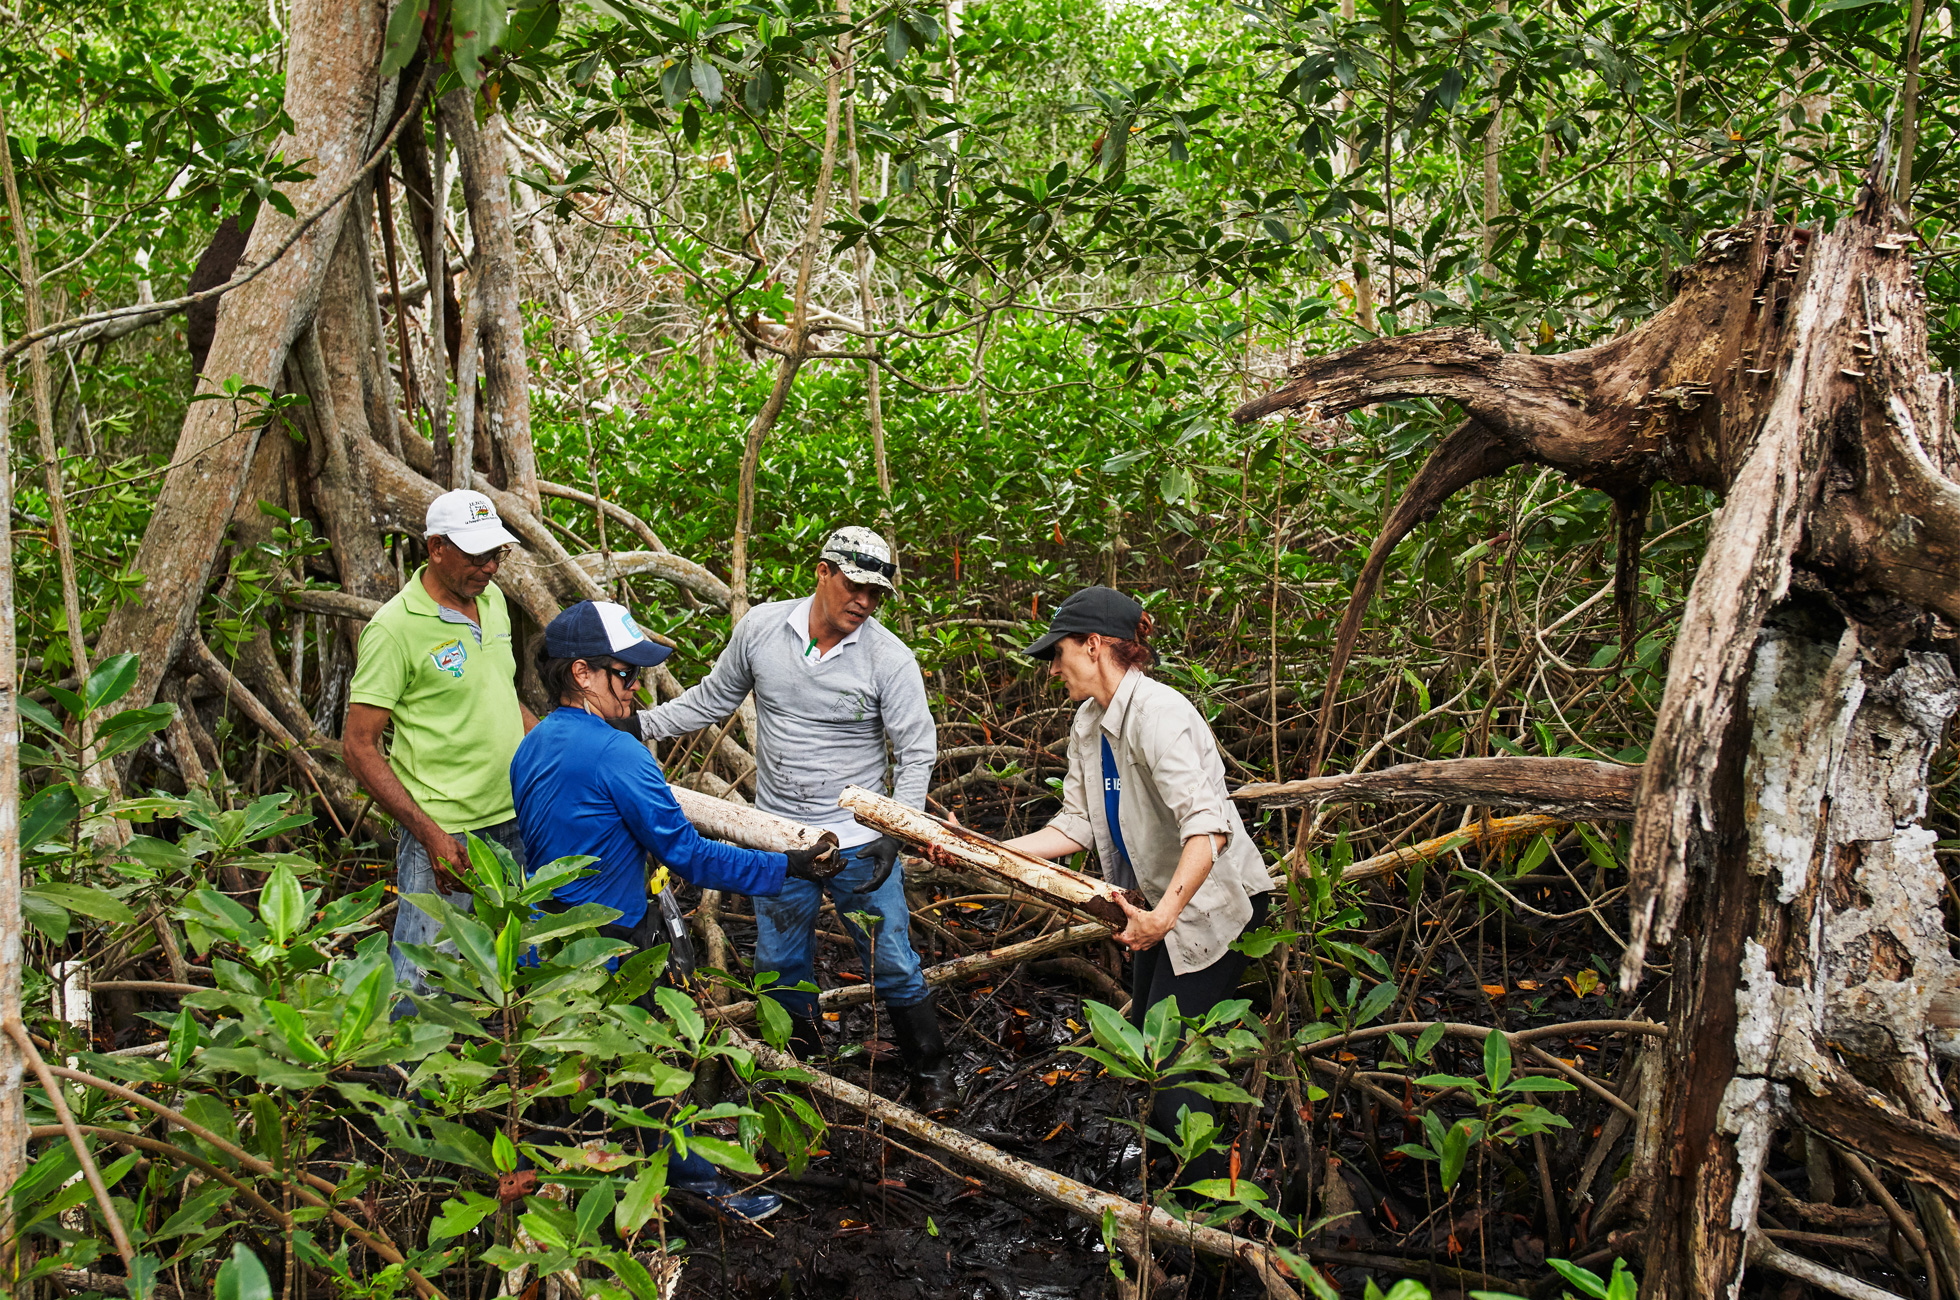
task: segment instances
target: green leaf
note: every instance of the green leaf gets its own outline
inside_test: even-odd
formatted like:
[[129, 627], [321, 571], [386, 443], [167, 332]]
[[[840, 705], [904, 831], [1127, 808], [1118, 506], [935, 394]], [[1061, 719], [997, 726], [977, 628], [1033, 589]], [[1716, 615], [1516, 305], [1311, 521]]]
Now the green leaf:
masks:
[[253, 1252], [241, 1243], [234, 1246], [232, 1258], [219, 1269], [214, 1292], [214, 1300], [272, 1300], [273, 1292], [270, 1277]]
[[396, 76], [410, 63], [422, 40], [425, 22], [429, 9], [429, 0], [399, 0], [386, 28], [380, 74], [383, 79]]
[[617, 1197], [615, 1185], [610, 1177], [601, 1177], [579, 1201], [576, 1216], [576, 1245], [596, 1244], [601, 1225], [613, 1215]]
[[1426, 1062], [1436, 1046], [1445, 1035], [1446, 1029], [1445, 1023], [1439, 1021], [1428, 1026], [1419, 1037], [1414, 1048], [1414, 1058]]
[[637, 1232], [650, 1220], [667, 1188], [668, 1161], [656, 1159], [649, 1163], [629, 1185], [615, 1209], [615, 1227], [622, 1237], [630, 1237]]
[[510, 987], [500, 980], [495, 937], [486, 925], [467, 914], [452, 909], [441, 933], [455, 943], [459, 952], [483, 979], [485, 991], [506, 990]]
[[35, 889], [27, 889], [22, 892], [22, 907], [23, 919], [46, 936], [50, 941], [58, 944], [65, 940], [71, 923], [70, 914], [63, 908], [38, 896]]
[[139, 663], [138, 656], [132, 653], [122, 653], [102, 661], [91, 674], [83, 691], [89, 711], [96, 711], [122, 697], [133, 687], [137, 679]]
[[283, 946], [299, 930], [305, 919], [305, 900], [296, 877], [290, 869], [282, 863], [274, 868], [261, 892], [259, 903], [260, 916], [266, 924], [271, 942]]
[[1512, 1056], [1507, 1037], [1501, 1032], [1493, 1031], [1485, 1037], [1483, 1057], [1486, 1077], [1493, 1092], [1503, 1089], [1510, 1077], [1512, 1069]]
[[1393, 982], [1385, 981], [1373, 986], [1357, 1008], [1354, 1022], [1357, 1027], [1366, 1025], [1378, 1018], [1392, 1006], [1399, 993], [1399, 986]]
[[29, 850], [55, 837], [57, 831], [65, 832], [79, 815], [79, 804], [72, 786], [62, 782], [47, 787], [33, 795], [20, 807], [21, 845]]
[[23, 891], [24, 895], [33, 895], [43, 902], [98, 919], [123, 924], [133, 923], [136, 919], [134, 912], [114, 896], [100, 888], [55, 882], [33, 886]]
[[1596, 1273], [1562, 1259], [1549, 1259], [1545, 1262], [1559, 1273], [1567, 1283], [1592, 1300], [1609, 1300], [1608, 1286]]
[[382, 962], [363, 979], [348, 1002], [337, 1031], [335, 1041], [336, 1051], [344, 1056], [356, 1047], [387, 1001], [393, 990], [393, 969], [391, 963]]
[[670, 986], [663, 985], [654, 991], [659, 1008], [674, 1021], [676, 1027], [690, 1043], [699, 1042], [705, 1030], [705, 1024], [699, 1011], [686, 994]]
[[280, 1031], [290, 1052], [302, 1061], [309, 1063], [323, 1063], [330, 1058], [308, 1031], [299, 1012], [285, 1002], [268, 998], [262, 1006]]
[[480, 85], [487, 73], [482, 62], [503, 39], [507, 17], [507, 0], [453, 0], [451, 21], [456, 70], [466, 85], [473, 89]]
[[474, 1228], [477, 1224], [500, 1208], [501, 1202], [492, 1197], [464, 1190], [461, 1199], [450, 1199], [443, 1202], [438, 1217], [430, 1224], [429, 1235], [431, 1242], [460, 1236]]
[[710, 106], [718, 107], [722, 100], [724, 85], [721, 73], [705, 55], [697, 54], [692, 59], [690, 74], [693, 86]]
[[506, 1132], [500, 1129], [494, 1135], [491, 1145], [492, 1160], [497, 1170], [502, 1173], [508, 1173], [516, 1170], [518, 1153], [514, 1144]]
[[700, 1134], [696, 1134], [685, 1139], [689, 1149], [702, 1155], [716, 1165], [743, 1173], [754, 1175], [760, 1174], [761, 1170], [750, 1153], [739, 1146], [721, 1139]]

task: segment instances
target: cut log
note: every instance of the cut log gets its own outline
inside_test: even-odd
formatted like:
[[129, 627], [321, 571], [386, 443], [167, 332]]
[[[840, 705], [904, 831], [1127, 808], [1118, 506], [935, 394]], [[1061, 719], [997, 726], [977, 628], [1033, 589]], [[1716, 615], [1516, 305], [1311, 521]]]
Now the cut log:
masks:
[[[1099, 921], [1075, 926], [989, 951], [971, 954], [926, 968], [921, 972], [925, 982], [933, 987], [954, 983], [993, 970], [1040, 958], [1062, 950], [1108, 937], [1113, 930]], [[824, 991], [818, 999], [821, 1010], [831, 1010], [872, 1001], [876, 990], [868, 983]], [[719, 1012], [732, 1023], [744, 1023], [754, 1017], [756, 1004], [753, 1000], [728, 1005]]]
[[1634, 786], [1640, 768], [1616, 763], [1560, 758], [1498, 757], [1410, 763], [1371, 772], [1336, 775], [1287, 782], [1246, 784], [1233, 792], [1232, 799], [1272, 807], [1300, 806], [1328, 802], [1370, 802], [1472, 804], [1522, 808], [1579, 821], [1626, 821], [1632, 816]]
[[[1108, 883], [1006, 847], [976, 831], [948, 823], [886, 797], [852, 785], [841, 794], [838, 805], [851, 811], [860, 822], [916, 846], [941, 849], [960, 863], [1119, 930], [1127, 924], [1127, 915], [1117, 901], [1120, 891]], [[1132, 891], [1129, 898], [1133, 906], [1148, 907], [1147, 902]]]
[[671, 789], [684, 814], [704, 836], [752, 849], [776, 852], [811, 846], [827, 839], [834, 844], [837, 836], [744, 805], [740, 805], [673, 784]]
[[[732, 1028], [729, 1036], [768, 1070], [801, 1071], [809, 1076], [809, 1089], [948, 1153], [995, 1178], [1097, 1223], [1111, 1214], [1120, 1230], [1139, 1233], [1146, 1221], [1144, 1211], [1137, 1203], [1103, 1192], [1007, 1153], [847, 1082], [815, 1070]], [[1267, 1246], [1217, 1229], [1176, 1219], [1162, 1209], [1151, 1208], [1147, 1220], [1151, 1238], [1160, 1245], [1181, 1247], [1242, 1264], [1261, 1282], [1267, 1296], [1280, 1300], [1299, 1300], [1289, 1281], [1290, 1271]]]

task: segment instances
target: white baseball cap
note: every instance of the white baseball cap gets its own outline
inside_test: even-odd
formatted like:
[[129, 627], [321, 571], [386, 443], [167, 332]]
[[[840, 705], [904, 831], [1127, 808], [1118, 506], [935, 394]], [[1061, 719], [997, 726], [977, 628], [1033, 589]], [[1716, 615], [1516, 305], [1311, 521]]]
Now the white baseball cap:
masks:
[[517, 538], [504, 527], [494, 505], [486, 495], [472, 490], [456, 489], [442, 494], [433, 501], [427, 510], [425, 537], [442, 536], [473, 557], [498, 547], [517, 543]]
[[835, 530], [825, 542], [819, 558], [834, 564], [849, 580], [863, 584], [874, 584], [896, 591], [895, 581], [898, 571], [894, 562], [890, 545], [876, 532], [860, 526], [847, 526]]

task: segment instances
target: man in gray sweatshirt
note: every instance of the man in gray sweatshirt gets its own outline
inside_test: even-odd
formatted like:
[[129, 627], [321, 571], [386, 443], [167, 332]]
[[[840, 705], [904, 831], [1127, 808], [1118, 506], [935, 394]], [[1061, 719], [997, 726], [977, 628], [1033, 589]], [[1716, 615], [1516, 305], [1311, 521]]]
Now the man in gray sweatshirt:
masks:
[[[756, 898], [757, 969], [778, 973], [776, 1000], [792, 1015], [797, 1049], [808, 1056], [823, 1050], [815, 995], [790, 987], [814, 979], [815, 926], [827, 888], [882, 1001], [911, 1078], [914, 1104], [930, 1115], [957, 1109], [957, 1093], [929, 989], [909, 937], [909, 914], [895, 840], [863, 826], [836, 803], [845, 786], [860, 785], [922, 810], [936, 757], [936, 731], [917, 660], [911, 650], [873, 616], [897, 575], [889, 544], [869, 528], [844, 527], [829, 536], [816, 563], [816, 587], [811, 597], [758, 605], [741, 620], [711, 673], [676, 699], [638, 714], [642, 738], [665, 739], [720, 724], [754, 691], [757, 708], [757, 808], [836, 834], [849, 863], [826, 884], [791, 879], [777, 898]], [[866, 935], [849, 917], [854, 911], [874, 914], [876, 935]]]

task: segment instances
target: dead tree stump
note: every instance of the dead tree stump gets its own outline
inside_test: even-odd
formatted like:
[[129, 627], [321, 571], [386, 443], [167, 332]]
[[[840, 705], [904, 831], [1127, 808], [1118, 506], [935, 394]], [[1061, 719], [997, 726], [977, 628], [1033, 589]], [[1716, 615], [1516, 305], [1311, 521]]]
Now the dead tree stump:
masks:
[[1667, 307], [1638, 329], [1596, 347], [1556, 356], [1509, 354], [1468, 330], [1440, 330], [1375, 341], [1297, 366], [1288, 384], [1236, 412], [1241, 421], [1296, 406], [1331, 415], [1386, 400], [1428, 395], [1457, 401], [1468, 417], [1414, 477], [1373, 548], [1338, 634], [1315, 764], [1325, 757], [1327, 720], [1369, 601], [1394, 546], [1463, 486], [1517, 464], [1546, 464], [1615, 498], [1621, 523], [1623, 612], [1649, 491], [1656, 482], [1703, 485], [1726, 494], [1684, 611], [1652, 744], [1635, 793], [1626, 987], [1642, 977], [1650, 946], [1666, 950], [1668, 1029], [1656, 1104], [1644, 1113], [1630, 1181], [1613, 1198], [1641, 1222], [1647, 1297], [1730, 1295], [1748, 1265], [1801, 1270], [1814, 1285], [1831, 1270], [1769, 1245], [1755, 1229], [1763, 1162], [1777, 1131], [1797, 1127], [1906, 1180], [1915, 1212], [1895, 1226], [1922, 1243], [1949, 1296], [1960, 1290], [1960, 1134], [1935, 1064], [1960, 1052], [1960, 970], [1949, 954], [1939, 905], [1944, 883], [1925, 826], [1928, 763], [1960, 698], [1950, 655], [1960, 617], [1960, 490], [1948, 376], [1929, 373], [1924, 298], [1910, 262], [1913, 238], [1879, 186], [1869, 180], [1856, 207], [1827, 235], [1763, 220], [1711, 236]]

